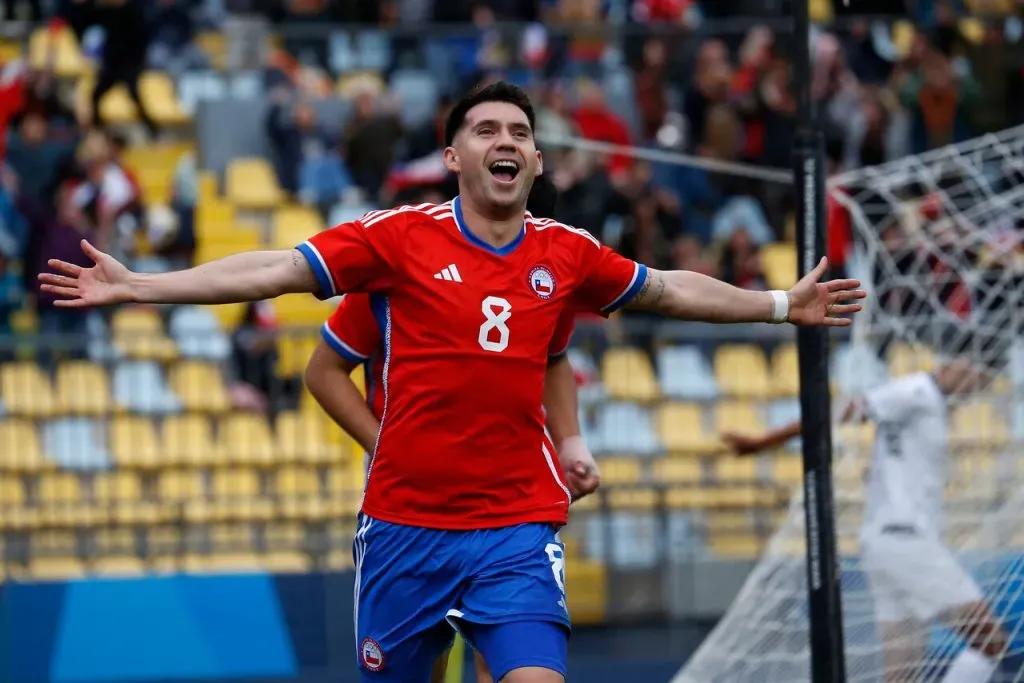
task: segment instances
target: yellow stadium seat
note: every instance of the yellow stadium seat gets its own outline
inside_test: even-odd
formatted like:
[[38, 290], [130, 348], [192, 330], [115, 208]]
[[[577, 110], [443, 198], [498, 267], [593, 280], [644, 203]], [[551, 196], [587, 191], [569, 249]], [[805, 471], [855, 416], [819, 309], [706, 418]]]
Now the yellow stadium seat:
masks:
[[726, 432], [734, 432], [760, 434], [765, 430], [757, 407], [752, 403], [741, 401], [722, 401], [716, 408], [716, 427], [719, 433]]
[[34, 580], [45, 581], [51, 581], [77, 579], [86, 576], [85, 565], [80, 559], [73, 557], [34, 557], [31, 561], [29, 567], [29, 574]]
[[0, 479], [0, 508], [7, 510], [14, 507], [23, 505], [25, 501], [25, 492], [23, 484], [17, 477], [3, 476]]
[[226, 181], [226, 194], [228, 199], [241, 209], [257, 211], [269, 211], [275, 209], [283, 202], [284, 196], [278, 184], [276, 176], [268, 161], [261, 158], [240, 158], [232, 161], [227, 168]]
[[898, 377], [919, 372], [931, 372], [935, 366], [935, 355], [931, 349], [920, 345], [915, 345], [899, 342], [893, 344], [889, 352], [888, 364], [891, 376]]
[[302, 376], [310, 358], [319, 341], [319, 336], [314, 334], [282, 334], [278, 339], [278, 357], [275, 370], [278, 377], [289, 378]]
[[623, 511], [651, 511], [661, 507], [662, 497], [659, 491], [648, 489], [612, 489], [607, 494], [607, 499], [611, 509]]
[[[833, 4], [828, 0], [809, 0], [809, 15], [812, 22], [818, 24], [826, 24], [831, 23], [834, 17]], [[785, 287], [791, 287], [791, 283]]]
[[775, 396], [782, 397], [794, 397], [799, 395], [799, 365], [796, 345], [792, 343], [787, 343], [775, 349], [772, 355], [771, 372], [771, 388]]
[[654, 480], [659, 483], [690, 483], [697, 484], [702, 480], [702, 465], [698, 460], [690, 459], [660, 459], [653, 463]]
[[601, 458], [598, 462], [602, 483], [611, 486], [619, 484], [636, 484], [641, 480], [642, 474], [641, 461], [630, 458]]
[[193, 415], [171, 416], [164, 421], [161, 450], [166, 465], [191, 464], [199, 466], [223, 463], [222, 455], [214, 440], [209, 420], [203, 416]]
[[701, 407], [697, 404], [679, 403], [667, 403], [659, 406], [655, 418], [659, 436], [667, 451], [674, 455], [704, 455], [712, 453], [722, 446], [716, 435], [709, 434], [704, 426]]
[[985, 32], [985, 27], [978, 18], [964, 18], [959, 21], [958, 26], [960, 34], [970, 43], [977, 45], [983, 41]]
[[238, 326], [245, 312], [247, 304], [224, 304], [210, 307], [214, 315], [217, 319], [222, 330], [232, 330]]
[[767, 364], [762, 350], [755, 345], [739, 344], [728, 344], [719, 347], [714, 356], [714, 369], [720, 387], [726, 395], [742, 398], [765, 398], [771, 395], [771, 389]]
[[344, 456], [340, 449], [331, 446], [327, 439], [325, 417], [295, 412], [288, 412], [279, 415], [276, 427], [276, 450], [281, 460], [314, 463], [340, 462]]
[[219, 367], [215, 364], [199, 361], [182, 361], [172, 367], [169, 376], [170, 387], [178, 396], [187, 410], [214, 413], [223, 413], [230, 409], [231, 402]]
[[322, 217], [313, 209], [303, 206], [294, 206], [277, 209], [274, 213], [272, 227], [271, 249], [291, 249], [324, 229], [324, 223]]
[[276, 318], [281, 325], [312, 328], [306, 332], [305, 336], [320, 339], [317, 330], [327, 319], [336, 308], [337, 302], [321, 301], [307, 294], [290, 294], [277, 298], [272, 302]]
[[238, 253], [263, 249], [263, 239], [257, 227], [243, 223], [232, 224], [210, 224], [204, 228], [208, 231], [199, 237], [196, 255], [196, 262], [201, 263], [206, 263], [227, 257]]
[[564, 575], [567, 587], [566, 602], [575, 624], [599, 624], [605, 621], [607, 613], [607, 573], [604, 563], [598, 561], [574, 560], [565, 563]]
[[916, 30], [913, 24], [908, 21], [897, 21], [892, 27], [892, 39], [897, 51], [898, 56], [902, 58], [907, 55], [916, 37]]
[[37, 494], [39, 506], [39, 520], [41, 524], [54, 527], [77, 526], [91, 526], [105, 523], [109, 518], [109, 511], [84, 499], [81, 480], [77, 475], [67, 472], [54, 472], [42, 476], [38, 483]]
[[0, 421], [0, 471], [21, 472], [29, 473], [56, 468], [55, 463], [46, 459], [43, 454], [37, 430], [32, 422], [16, 418], [7, 418]]
[[277, 456], [275, 452], [273, 438], [268, 423], [263, 415], [248, 413], [233, 413], [223, 419], [220, 426], [219, 447], [229, 463], [244, 465], [268, 465], [273, 464]]
[[157, 502], [144, 500], [141, 481], [137, 473], [129, 472], [110, 472], [97, 475], [93, 481], [93, 495], [97, 503], [107, 508], [114, 522], [118, 524], [155, 524], [163, 521], [165, 508]]
[[110, 444], [112, 455], [120, 467], [143, 468], [162, 467], [165, 463], [159, 445], [159, 440], [155, 426], [150, 418], [124, 415], [115, 417], [110, 426]]
[[54, 74], [60, 78], [74, 78], [80, 76], [87, 67], [87, 63], [82, 54], [74, 34], [69, 28], [63, 28], [54, 35], [46, 28], [40, 28], [33, 31], [30, 37], [28, 55], [30, 65], [35, 69], [46, 69], [48, 65], [52, 64]]
[[235, 238], [247, 238], [254, 237], [258, 242], [259, 238], [258, 231], [253, 235], [243, 235], [236, 222], [237, 217], [234, 205], [224, 199], [215, 196], [199, 200], [196, 207], [196, 229], [200, 244], [207, 240], [230, 242]]
[[211, 498], [190, 501], [186, 503], [186, 518], [193, 522], [198, 523], [241, 521], [267, 521], [276, 516], [272, 500], [262, 494], [259, 473], [255, 470], [232, 468], [213, 472], [211, 482]]
[[174, 85], [169, 76], [164, 73], [156, 71], [148, 71], [142, 75], [139, 84], [140, 96], [150, 116], [159, 124], [165, 126], [178, 126], [188, 123], [190, 118], [182, 108], [175, 92]]
[[105, 369], [98, 365], [83, 361], [65, 362], [59, 366], [56, 377], [57, 397], [61, 412], [69, 414], [97, 416], [109, 413], [112, 408], [109, 380]]
[[[217, 176], [214, 172], [206, 170], [197, 171], [197, 189], [198, 207], [203, 207], [211, 201], [219, 198], [219, 189]], [[228, 207], [234, 208], [228, 203]]]
[[139, 306], [119, 309], [115, 311], [111, 325], [114, 345], [124, 356], [135, 359], [164, 361], [172, 359], [178, 355], [175, 343], [164, 332], [162, 319], [156, 309]]
[[731, 559], [751, 559], [759, 557], [764, 547], [764, 540], [751, 532], [747, 534], [717, 534], [707, 539], [707, 543], [709, 550], [719, 557]]
[[180, 503], [202, 497], [204, 493], [203, 481], [199, 473], [192, 470], [169, 470], [162, 473], [158, 481], [158, 493], [161, 499], [169, 503]]
[[0, 398], [9, 414], [33, 418], [45, 418], [54, 415], [56, 407], [56, 399], [49, 379], [34, 362], [13, 362], [0, 366]]
[[89, 574], [109, 578], [138, 576], [146, 572], [145, 563], [138, 557], [125, 555], [117, 556], [101, 556], [90, 561], [88, 569]]
[[714, 469], [715, 479], [721, 483], [738, 482], [754, 482], [757, 478], [757, 462], [755, 458], [742, 456], [724, 456], [714, 461]]
[[[337, 571], [344, 571], [354, 569], [354, 563], [352, 549], [331, 549], [327, 554], [326, 561], [327, 569]], [[575, 620], [577, 615], [574, 612], [573, 616]]]
[[0, 63], [9, 63], [20, 59], [24, 57], [21, 45], [18, 42], [4, 39], [0, 39]]
[[317, 471], [313, 468], [290, 466], [282, 468], [276, 473], [275, 480], [276, 493], [282, 498], [299, 498], [320, 495], [320, 480]]
[[1010, 439], [1010, 432], [1006, 421], [997, 411], [995, 405], [988, 403], [975, 402], [961, 405], [954, 409], [952, 415], [951, 436], [953, 440], [962, 443], [969, 443], [990, 446], [999, 446], [1006, 445]]
[[795, 244], [787, 242], [780, 242], [766, 245], [762, 247], [760, 253], [766, 281], [770, 289], [788, 290], [797, 280], [797, 260]]
[[803, 479], [803, 471], [802, 456], [791, 454], [778, 454], [773, 458], [772, 477], [776, 483], [786, 486], [794, 486], [800, 484]]
[[327, 477], [328, 495], [332, 505], [336, 505], [347, 513], [357, 510], [361, 502], [365, 481], [365, 474], [363, 470], [363, 462], [352, 465], [330, 468]]
[[654, 401], [661, 395], [650, 360], [641, 349], [630, 347], [609, 348], [602, 360], [602, 379], [610, 397], [616, 400], [643, 402]]

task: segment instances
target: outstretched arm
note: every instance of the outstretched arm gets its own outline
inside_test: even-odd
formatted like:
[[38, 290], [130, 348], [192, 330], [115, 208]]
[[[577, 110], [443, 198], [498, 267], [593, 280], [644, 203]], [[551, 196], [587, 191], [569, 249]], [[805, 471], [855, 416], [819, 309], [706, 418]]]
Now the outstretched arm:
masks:
[[134, 273], [112, 257], [83, 240], [82, 248], [95, 265], [88, 268], [54, 259], [47, 262], [57, 273], [41, 273], [42, 290], [60, 297], [54, 304], [64, 307], [86, 307], [135, 302], [146, 303], [220, 304], [265, 300], [289, 293], [312, 293], [318, 291], [318, 281], [306, 258], [297, 250], [253, 251], [236, 254], [186, 270], [155, 274]]
[[739, 455], [751, 455], [783, 445], [791, 439], [801, 435], [802, 429], [802, 422], [798, 420], [787, 425], [767, 432], [759, 436], [752, 436], [735, 433], [724, 433], [721, 438]]
[[567, 356], [563, 354], [551, 360], [549, 364], [545, 380], [544, 403], [548, 428], [557, 451], [557, 457], [565, 475], [574, 500], [594, 492], [600, 484], [600, 475], [595, 461], [581, 438], [578, 417], [577, 387], [574, 372]]
[[867, 296], [857, 280], [848, 279], [819, 282], [827, 267], [827, 261], [822, 258], [818, 266], [787, 292], [772, 292], [745, 290], [708, 276], [688, 271], [661, 271], [648, 268], [645, 282], [628, 306], [634, 308], [655, 311], [672, 318], [717, 323], [790, 322], [801, 325], [848, 326], [851, 320], [840, 316], [861, 311], [860, 303], [852, 303]]

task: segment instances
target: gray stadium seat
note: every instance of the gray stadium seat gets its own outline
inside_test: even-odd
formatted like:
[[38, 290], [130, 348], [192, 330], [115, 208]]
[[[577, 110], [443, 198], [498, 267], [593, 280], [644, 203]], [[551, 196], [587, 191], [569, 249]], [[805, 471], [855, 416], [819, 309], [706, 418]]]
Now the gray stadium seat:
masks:
[[175, 341], [182, 357], [219, 361], [227, 359], [231, 352], [231, 344], [229, 339], [221, 330], [218, 321], [209, 308], [197, 306], [184, 306], [176, 309], [170, 319], [170, 334]]
[[598, 412], [592, 450], [599, 453], [631, 454], [636, 455], [652, 455], [658, 453], [662, 448], [656, 435], [649, 412], [641, 406], [629, 403], [612, 402], [602, 406]]
[[720, 391], [709, 361], [697, 347], [688, 345], [663, 348], [659, 352], [657, 358], [658, 379], [664, 393], [673, 398], [698, 401], [711, 401], [719, 398]]
[[109, 468], [114, 462], [104, 444], [105, 440], [102, 427], [96, 421], [80, 418], [51, 420], [45, 426], [43, 432], [44, 449], [57, 464], [66, 469], [88, 470]]
[[180, 400], [169, 388], [163, 377], [159, 366], [151, 362], [134, 361], [121, 363], [115, 368], [113, 389], [116, 402], [134, 412], [144, 414], [160, 414], [178, 412], [182, 407]]
[[434, 117], [439, 99], [438, 85], [432, 75], [425, 70], [398, 70], [391, 76], [390, 85], [392, 90], [401, 104], [401, 113], [403, 124], [410, 127], [414, 127], [429, 122]]

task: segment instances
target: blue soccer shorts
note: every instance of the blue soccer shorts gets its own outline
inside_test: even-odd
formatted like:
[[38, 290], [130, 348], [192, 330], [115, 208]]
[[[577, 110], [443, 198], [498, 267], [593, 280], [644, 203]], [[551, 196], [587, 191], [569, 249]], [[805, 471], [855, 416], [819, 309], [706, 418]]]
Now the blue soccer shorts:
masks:
[[353, 546], [355, 566], [355, 617], [357, 658], [364, 683], [426, 683], [435, 660], [450, 646], [456, 627], [474, 649], [483, 656], [496, 682], [513, 669], [524, 667], [544, 667], [565, 675], [570, 621], [566, 605], [564, 581], [564, 547], [551, 524], [527, 524], [488, 530], [448, 531], [391, 524], [361, 514]]

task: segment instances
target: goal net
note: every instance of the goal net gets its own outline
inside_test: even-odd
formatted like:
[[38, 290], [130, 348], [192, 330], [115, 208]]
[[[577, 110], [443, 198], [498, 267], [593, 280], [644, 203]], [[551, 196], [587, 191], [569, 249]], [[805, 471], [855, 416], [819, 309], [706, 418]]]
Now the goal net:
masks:
[[[1024, 126], [921, 155], [844, 174], [829, 180], [829, 200], [845, 207], [854, 241], [847, 271], [865, 282], [871, 296], [865, 311], [856, 320], [850, 340], [833, 345], [831, 375], [835, 413], [852, 396], [891, 377], [932, 368], [952, 347], [995, 372], [997, 380], [950, 407], [950, 456], [945, 501], [945, 541], [976, 580], [991, 607], [1003, 621], [1011, 641], [993, 681], [1024, 681], [1024, 466], [1019, 450], [1024, 437], [1024, 364], [1017, 339], [1022, 329], [1024, 288]], [[804, 549], [805, 535], [801, 491], [797, 488], [788, 514], [727, 613], [672, 683], [791, 683], [809, 680], [808, 607]], [[833, 428], [837, 536], [840, 554], [847, 678], [850, 682], [942, 681], [946, 668], [965, 643], [943, 623], [908, 628], [907, 641], [926, 645], [913, 657], [892, 657], [901, 639], [888, 632], [884, 648], [875, 609], [860, 556], [858, 539], [864, 498], [863, 478], [873, 450], [873, 425], [839, 425]]]

